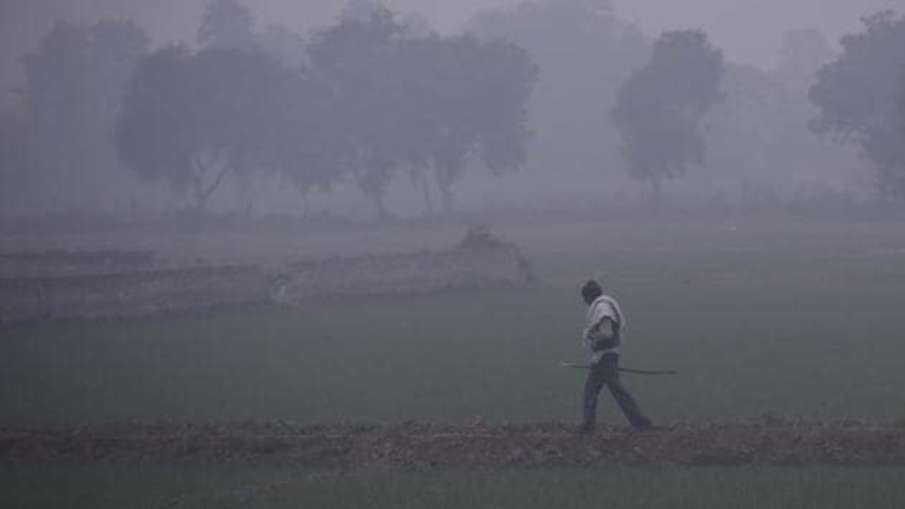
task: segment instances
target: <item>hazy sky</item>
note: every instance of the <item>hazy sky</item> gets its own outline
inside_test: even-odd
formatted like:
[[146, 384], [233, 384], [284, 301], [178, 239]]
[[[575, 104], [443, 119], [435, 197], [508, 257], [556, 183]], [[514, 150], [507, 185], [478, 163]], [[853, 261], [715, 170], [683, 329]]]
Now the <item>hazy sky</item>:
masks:
[[905, 0], [612, 0], [618, 12], [624, 18], [635, 21], [650, 33], [657, 33], [665, 29], [687, 27], [705, 29], [731, 59], [764, 67], [772, 66], [778, 53], [783, 34], [790, 29], [805, 28], [817, 28], [834, 41], [846, 33], [860, 30], [860, 17], [884, 9], [896, 9], [902, 12], [905, 5]]
[[[905, 0], [613, 0], [618, 15], [639, 25], [654, 36], [666, 28], [704, 28], [730, 59], [766, 67], [773, 66], [783, 33], [794, 28], [818, 28], [834, 40], [843, 34], [858, 29], [860, 16], [885, 8], [904, 8]], [[101, 17], [133, 16], [153, 32], [158, 42], [176, 39], [189, 40], [193, 38], [205, 0], [0, 0], [0, 86], [6, 91], [21, 79], [17, 58], [34, 45], [57, 17], [89, 23]], [[246, 4], [254, 8], [264, 23], [280, 22], [301, 30], [329, 23], [343, 4], [344, 0], [246, 0]], [[519, 0], [385, 0], [386, 4], [397, 11], [418, 12], [443, 30], [456, 30], [479, 8], [516, 4]]]

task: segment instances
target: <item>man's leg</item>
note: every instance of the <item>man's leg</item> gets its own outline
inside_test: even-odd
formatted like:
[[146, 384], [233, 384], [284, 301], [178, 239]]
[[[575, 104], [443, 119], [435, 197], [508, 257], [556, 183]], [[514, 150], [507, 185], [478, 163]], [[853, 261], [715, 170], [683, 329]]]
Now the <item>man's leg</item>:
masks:
[[618, 369], [618, 355], [607, 355], [602, 359], [600, 363], [604, 369], [602, 371], [605, 383], [608, 387], [610, 392], [627, 419], [634, 428], [641, 430], [650, 428], [653, 424], [643, 413], [635, 400], [621, 382]]
[[596, 423], [596, 418], [598, 399], [599, 394], [605, 382], [605, 377], [601, 363], [592, 364], [585, 384], [583, 398], [583, 419], [579, 431], [583, 433], [589, 433], [593, 431]]

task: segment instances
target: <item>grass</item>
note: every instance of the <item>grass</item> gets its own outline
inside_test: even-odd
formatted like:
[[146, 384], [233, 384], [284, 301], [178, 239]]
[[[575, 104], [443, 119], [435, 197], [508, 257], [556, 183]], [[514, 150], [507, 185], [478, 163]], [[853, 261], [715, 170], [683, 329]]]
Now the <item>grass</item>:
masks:
[[849, 508], [896, 509], [905, 504], [904, 469], [787, 468], [670, 468], [648, 469], [622, 467], [584, 470], [547, 469], [543, 470], [446, 471], [336, 475], [275, 468], [185, 467], [138, 467], [127, 469], [96, 466], [92, 467], [0, 468], [0, 505], [8, 509], [65, 507], [74, 508], [263, 508], [382, 508], [411, 509], [484, 508], [507, 509], [612, 507], [616, 508], [677, 509], [744, 508], [759, 509], [845, 509]]
[[[680, 370], [675, 378], [630, 377], [627, 382], [647, 412], [660, 422], [757, 418], [765, 414], [816, 419], [896, 420], [905, 412], [905, 370], [901, 370], [901, 296], [905, 291], [905, 231], [901, 225], [742, 225], [733, 233], [715, 226], [632, 226], [585, 224], [551, 228], [512, 228], [508, 236], [525, 246], [546, 284], [531, 290], [450, 294], [414, 299], [376, 299], [297, 310], [262, 309], [116, 322], [49, 323], [0, 329], [0, 426], [83, 425], [134, 420], [221, 421], [281, 419], [302, 422], [434, 420], [460, 423], [478, 416], [492, 422], [576, 420], [583, 373], [558, 368], [558, 361], [583, 356], [577, 337], [584, 314], [575, 289], [584, 277], [601, 272], [629, 315], [624, 365]], [[905, 507], [902, 469], [781, 468], [459, 472], [373, 473], [334, 477], [266, 468], [119, 468], [62, 466], [36, 469], [10, 467], [0, 471], [0, 507], [159, 507], [178, 501], [177, 507], [584, 507], [607, 504], [616, 507], [875, 507]], [[609, 400], [602, 405], [603, 419], [622, 423]], [[254, 486], [275, 484], [276, 489], [261, 491]]]
[[[302, 422], [431, 420], [461, 422], [478, 415], [497, 423], [574, 419], [583, 373], [558, 368], [557, 361], [583, 357], [576, 338], [582, 317], [574, 296], [566, 290], [542, 289], [529, 292], [439, 296], [420, 301], [364, 302], [348, 307], [301, 311], [263, 310], [123, 323], [70, 323], [18, 329], [5, 343], [0, 368], [0, 423], [8, 425], [78, 425], [131, 420], [256, 420], [281, 419]], [[786, 294], [775, 302], [756, 302], [757, 296], [741, 290], [705, 303], [691, 295], [666, 298], [661, 287], [625, 300], [631, 320], [624, 365], [677, 368], [681, 374], [676, 378], [632, 377], [628, 382], [650, 413], [659, 421], [748, 418], [768, 413], [809, 418], [890, 420], [899, 417], [905, 405], [905, 373], [900, 368], [895, 300], [867, 302], [871, 312], [851, 311], [844, 299], [816, 293], [799, 297]], [[733, 311], [741, 298], [752, 301]]]
[[[758, 229], [747, 236], [724, 238], [720, 231], [617, 231], [595, 235], [590, 225], [584, 231], [568, 232], [573, 251], [558, 251], [568, 238], [545, 244], [532, 230], [520, 234], [547, 285], [531, 290], [452, 294], [413, 299], [376, 299], [298, 310], [262, 309], [118, 322], [72, 322], [8, 328], [0, 332], [0, 425], [77, 425], [134, 420], [287, 420], [302, 422], [433, 420], [461, 422], [480, 416], [493, 422], [574, 420], [583, 373], [558, 368], [559, 360], [583, 358], [578, 338], [584, 313], [575, 290], [582, 277], [602, 270], [629, 317], [623, 365], [680, 370], [676, 378], [631, 377], [627, 380], [646, 410], [658, 421], [753, 418], [766, 414], [805, 418], [899, 420], [905, 407], [905, 371], [901, 370], [900, 297], [905, 286], [905, 240], [886, 230], [831, 230], [805, 233], [786, 229]], [[617, 238], [612, 247], [578, 239]], [[622, 420], [607, 403], [603, 409], [606, 419]]]

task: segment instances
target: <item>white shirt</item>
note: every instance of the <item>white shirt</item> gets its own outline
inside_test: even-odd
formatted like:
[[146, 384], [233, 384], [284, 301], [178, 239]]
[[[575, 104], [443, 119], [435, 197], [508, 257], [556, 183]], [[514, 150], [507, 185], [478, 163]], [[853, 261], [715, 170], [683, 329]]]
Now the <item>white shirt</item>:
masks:
[[592, 348], [594, 341], [594, 335], [598, 334], [599, 327], [604, 319], [608, 318], [620, 326], [621, 339], [624, 341], [624, 333], [626, 325], [626, 320], [616, 300], [611, 297], [606, 295], [602, 295], [593, 302], [589, 307], [587, 314], [586, 327], [582, 335], [585, 344], [591, 352], [591, 359], [592, 363], [597, 363], [605, 354], [620, 353], [620, 345], [604, 350], [595, 353]]

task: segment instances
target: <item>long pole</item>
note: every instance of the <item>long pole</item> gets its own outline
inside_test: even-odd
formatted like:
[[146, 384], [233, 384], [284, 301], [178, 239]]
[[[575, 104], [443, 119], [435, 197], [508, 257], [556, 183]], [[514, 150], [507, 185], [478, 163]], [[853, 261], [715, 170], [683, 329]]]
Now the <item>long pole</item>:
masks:
[[[677, 375], [679, 371], [673, 370], [648, 370], [628, 368], [620, 368], [617, 369], [623, 373], [643, 375]], [[592, 365], [567, 362], [561, 362], [561, 367], [577, 369], [590, 369]]]

